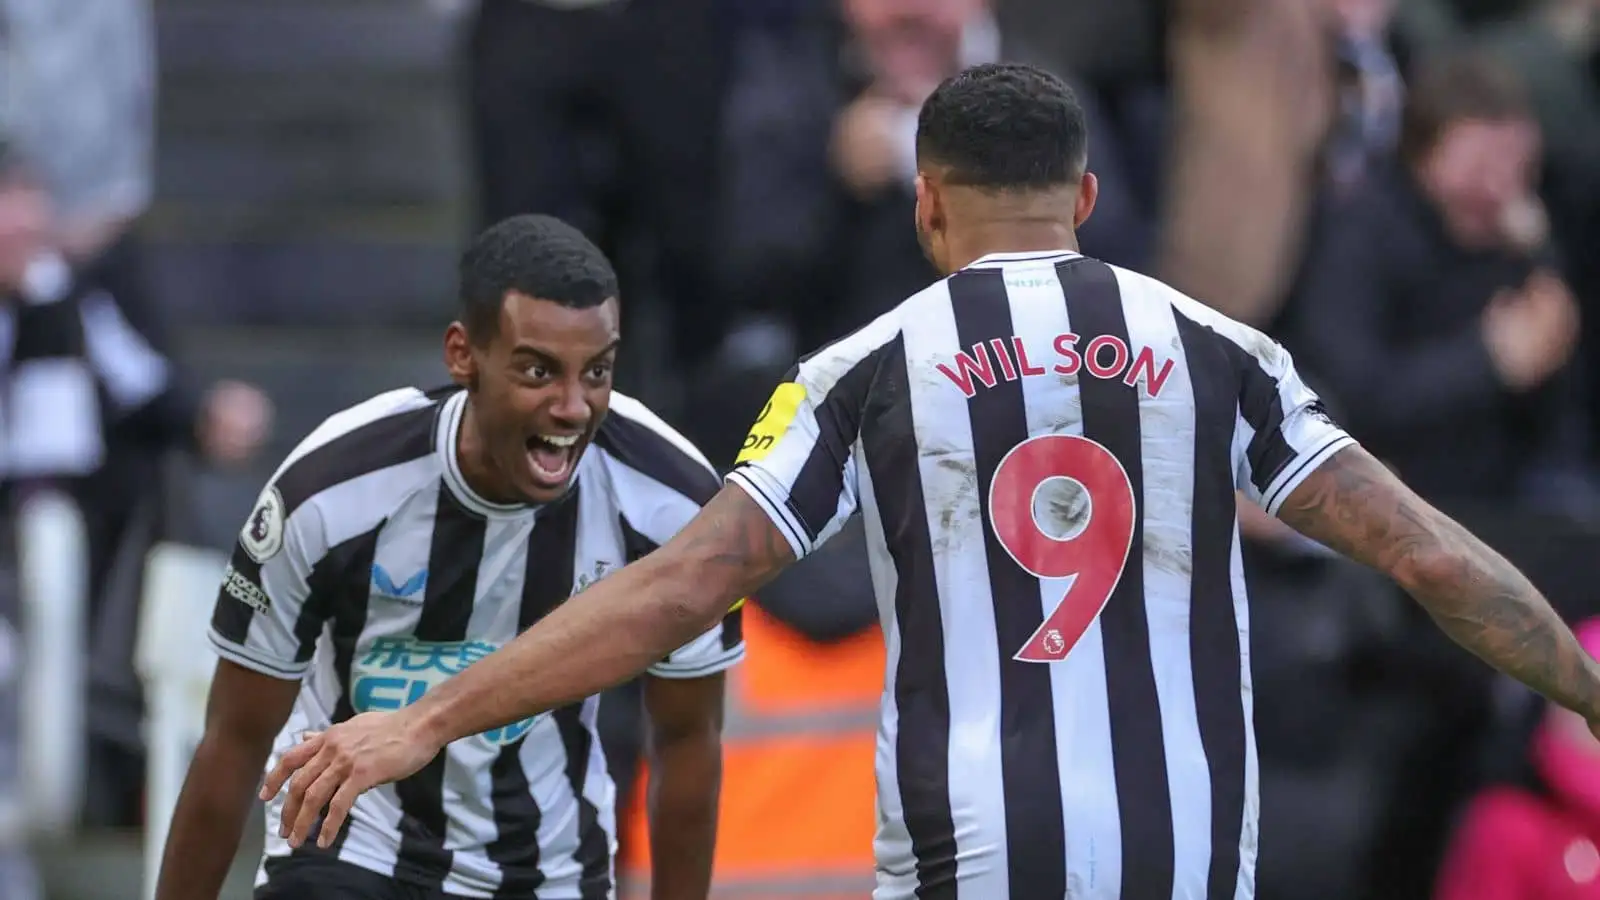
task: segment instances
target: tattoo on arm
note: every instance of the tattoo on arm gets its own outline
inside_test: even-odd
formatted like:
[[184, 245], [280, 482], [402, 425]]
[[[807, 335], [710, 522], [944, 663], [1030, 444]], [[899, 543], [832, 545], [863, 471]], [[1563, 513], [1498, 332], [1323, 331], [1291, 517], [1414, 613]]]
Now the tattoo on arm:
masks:
[[1357, 446], [1339, 451], [1292, 492], [1279, 511], [1279, 517], [1302, 533], [1343, 554], [1388, 574], [1417, 600], [1451, 638], [1492, 665], [1558, 703], [1591, 718], [1600, 717], [1600, 669], [1536, 588], [1507, 560], [1418, 497], [1374, 457]]
[[699, 586], [715, 593], [729, 593], [738, 598], [755, 591], [795, 561], [795, 555], [787, 540], [770, 518], [742, 488], [727, 485], [706, 505], [697, 519], [682, 535], [681, 553], [699, 566]]

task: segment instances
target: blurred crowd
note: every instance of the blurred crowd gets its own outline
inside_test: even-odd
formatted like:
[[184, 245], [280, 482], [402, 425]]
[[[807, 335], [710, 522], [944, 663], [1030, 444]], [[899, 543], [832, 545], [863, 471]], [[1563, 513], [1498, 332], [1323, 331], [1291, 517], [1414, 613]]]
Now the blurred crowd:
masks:
[[[1592, 0], [599, 0], [439, 0], [425, 13], [455, 20], [462, 122], [478, 226], [518, 212], [549, 212], [580, 226], [618, 262], [635, 345], [649, 343], [664, 364], [621, 385], [645, 396], [718, 462], [730, 463], [751, 414], [794, 357], [867, 321], [934, 279], [912, 230], [915, 111], [937, 82], [968, 64], [1005, 59], [1048, 67], [1076, 87], [1087, 112], [1101, 201], [1080, 236], [1085, 254], [1151, 273], [1284, 342], [1336, 417], [1419, 491], [1519, 564], [1573, 623], [1600, 614], [1590, 577], [1600, 553], [1600, 2]], [[140, 225], [153, 201], [158, 62], [145, 0], [0, 0], [0, 472], [11, 511], [41, 490], [66, 491], [82, 509], [89, 542], [87, 827], [139, 827], [143, 764], [139, 686], [130, 664], [142, 554], [163, 532], [162, 459], [179, 451], [219, 466], [248, 460], [273, 427], [273, 401], [242, 381], [201, 384], [174, 348], [174, 327], [148, 274]], [[1448, 643], [1392, 585], [1243, 508], [1263, 804], [1259, 893], [1308, 900], [1499, 900], [1600, 896], [1600, 744]], [[816, 875], [839, 891], [870, 870], [872, 711], [883, 665], [874, 612], [818, 597], [759, 597], [748, 621], [751, 660], [732, 686], [719, 880]], [[0, 845], [0, 897], [28, 898], [13, 705], [0, 702]], [[607, 700], [611, 763], [626, 796], [637, 795], [637, 700], [626, 687]], [[0, 679], [13, 688], [26, 659], [17, 589], [0, 589]], [[646, 849], [624, 828], [630, 870], [642, 870]], [[860, 559], [840, 558], [838, 578], [865, 577]]]

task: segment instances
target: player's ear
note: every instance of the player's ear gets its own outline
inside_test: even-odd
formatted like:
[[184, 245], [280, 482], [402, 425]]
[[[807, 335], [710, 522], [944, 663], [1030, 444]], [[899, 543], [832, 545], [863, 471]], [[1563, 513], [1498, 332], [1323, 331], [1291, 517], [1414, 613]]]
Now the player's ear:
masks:
[[918, 229], [925, 234], [931, 235], [943, 230], [945, 224], [941, 198], [936, 184], [924, 173], [919, 171], [915, 179], [916, 215]]
[[1098, 182], [1096, 177], [1093, 173], [1085, 172], [1081, 179], [1075, 205], [1074, 216], [1074, 228], [1081, 227], [1092, 213], [1098, 197]]
[[469, 336], [464, 325], [456, 320], [447, 327], [444, 343], [444, 361], [452, 379], [456, 384], [469, 390], [475, 390], [478, 382], [478, 367]]

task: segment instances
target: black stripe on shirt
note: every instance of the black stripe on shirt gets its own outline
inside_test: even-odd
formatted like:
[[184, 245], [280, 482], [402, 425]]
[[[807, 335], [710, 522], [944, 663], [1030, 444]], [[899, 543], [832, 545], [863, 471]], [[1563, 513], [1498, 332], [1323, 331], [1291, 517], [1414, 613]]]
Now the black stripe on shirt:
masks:
[[865, 460], [897, 578], [894, 602], [901, 647], [895, 675], [894, 696], [897, 711], [896, 766], [904, 819], [916, 862], [919, 898], [923, 900], [956, 900], [957, 850], [950, 796], [949, 747], [951, 716], [944, 660], [944, 638], [926, 504], [921, 480], [903, 337], [898, 337], [884, 347], [879, 379], [867, 399], [862, 437]]
[[552, 714], [566, 754], [565, 774], [578, 805], [578, 826], [579, 845], [574, 858], [582, 868], [579, 887], [581, 900], [607, 900], [611, 897], [612, 877], [612, 863], [610, 853], [610, 838], [600, 823], [597, 806], [584, 795], [589, 763], [594, 737], [582, 716], [585, 703], [599, 703], [598, 697], [555, 710]]
[[[512, 898], [532, 897], [546, 879], [540, 867], [541, 855], [538, 833], [543, 814], [532, 792], [521, 758], [526, 738], [502, 748], [491, 767], [491, 802], [498, 835], [485, 849], [487, 857], [501, 868], [502, 880], [495, 897]], [[529, 537], [517, 632], [524, 631], [568, 599], [573, 583], [581, 486], [576, 486], [557, 503], [540, 511]]]
[[[487, 521], [463, 508], [450, 491], [440, 486], [435, 510], [423, 606], [414, 633], [416, 640], [427, 642], [460, 642], [466, 639], [474, 602], [478, 570], [482, 560]], [[451, 868], [454, 853], [444, 847], [448, 818], [444, 807], [443, 786], [447, 755], [443, 750], [416, 774], [395, 784], [401, 812], [399, 828], [401, 838], [395, 870], [396, 881], [437, 890], [442, 888]]]
[[1237, 512], [1232, 453], [1232, 442], [1238, 406], [1238, 371], [1223, 346], [1231, 342], [1173, 311], [1193, 390], [1196, 434], [1191, 533], [1190, 653], [1199, 735], [1207, 759], [1211, 792], [1210, 859], [1207, 900], [1234, 900], [1238, 883], [1245, 794], [1246, 723], [1241, 692], [1241, 661], [1238, 624], [1235, 617], [1231, 562]]
[[720, 479], [706, 466], [651, 427], [626, 417], [613, 410], [606, 417], [595, 436], [595, 445], [622, 463], [703, 506], [721, 489]]
[[434, 426], [440, 407], [434, 404], [389, 415], [363, 424], [313, 449], [286, 467], [274, 482], [282, 498], [286, 518], [305, 502], [322, 491], [364, 475], [430, 455], [435, 451]]
[[813, 544], [825, 526], [835, 517], [844, 487], [844, 476], [851, 450], [859, 435], [863, 405], [876, 373], [882, 352], [874, 351], [855, 363], [822, 398], [814, 398], [814, 411], [819, 432], [816, 441], [790, 487], [788, 504]]
[[[383, 526], [378, 527], [345, 541], [329, 551], [313, 568], [308, 578], [308, 596], [295, 632], [301, 633], [302, 624], [312, 617], [318, 619], [317, 632], [322, 630], [321, 621], [332, 620], [330, 635], [339, 690], [332, 717], [334, 725], [354, 717], [351, 688], [356, 646], [366, 625], [370, 586], [370, 574], [376, 553], [378, 536]], [[315, 837], [321, 826], [320, 819], [306, 841], [290, 855], [300, 856], [324, 853], [337, 858], [348, 836], [353, 818], [347, 817], [331, 848], [324, 851], [316, 846]]]
[[[1144, 600], [1143, 563], [1144, 486], [1138, 389], [1119, 380], [1092, 377], [1084, 367], [1078, 374], [1084, 436], [1101, 444], [1121, 462], [1130, 479], [1137, 506], [1132, 543], [1125, 568], [1100, 617], [1122, 847], [1121, 896], [1127, 898], [1171, 897], [1175, 874], [1174, 836], [1164, 740]], [[1055, 267], [1066, 298], [1071, 332], [1080, 336], [1080, 347], [1102, 335], [1113, 335], [1129, 347], [1129, 331], [1115, 274], [1109, 266], [1096, 260], [1078, 257]]]
[[[983, 515], [985, 550], [997, 640], [996, 651], [1000, 680], [1000, 751], [1009, 882], [1013, 892], [1042, 897], [1066, 895], [1065, 846], [1059, 763], [1050, 666], [1018, 661], [1014, 657], [1043, 623], [1039, 579], [1016, 563], [998, 537], [987, 515]], [[1006, 453], [1030, 437], [1022, 380], [1013, 378], [978, 391], [967, 403], [980, 510], [987, 510], [992, 479]], [[1003, 269], [975, 269], [959, 273], [947, 280], [958, 338], [956, 350], [996, 341], [1008, 344], [1014, 332]]]
[[1238, 412], [1254, 431], [1246, 451], [1252, 483], [1263, 496], [1274, 479], [1295, 458], [1295, 453], [1283, 434], [1284, 413], [1279, 382], [1264, 370], [1255, 357], [1231, 341], [1218, 335], [1215, 339], [1227, 354], [1232, 357], [1240, 382], [1237, 403]]

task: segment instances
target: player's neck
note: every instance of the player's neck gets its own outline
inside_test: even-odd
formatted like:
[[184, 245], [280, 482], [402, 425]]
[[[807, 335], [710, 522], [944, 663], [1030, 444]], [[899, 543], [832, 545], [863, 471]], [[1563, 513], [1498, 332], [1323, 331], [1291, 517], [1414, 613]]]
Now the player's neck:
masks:
[[959, 269], [992, 254], [1003, 253], [1050, 253], [1062, 251], [1078, 252], [1079, 246], [1075, 232], [1070, 223], [1057, 220], [998, 220], [988, 223], [979, 223], [964, 229], [958, 237], [954, 235], [947, 237], [949, 257], [954, 269]]
[[455, 442], [457, 462], [463, 480], [471, 491], [491, 503], [513, 503], [518, 501], [514, 498], [506, 499], [510, 493], [500, 477], [482, 440], [477, 424], [475, 407], [469, 396], [462, 414]]

